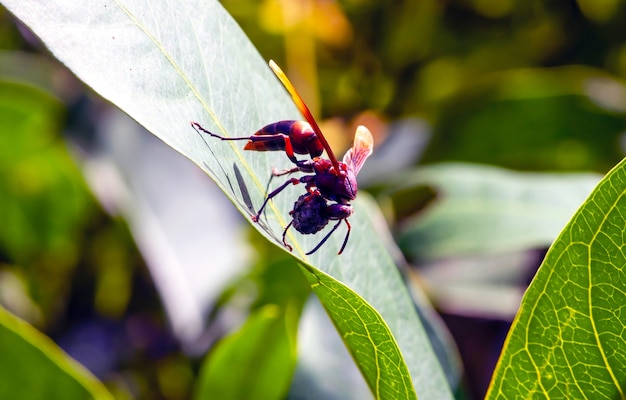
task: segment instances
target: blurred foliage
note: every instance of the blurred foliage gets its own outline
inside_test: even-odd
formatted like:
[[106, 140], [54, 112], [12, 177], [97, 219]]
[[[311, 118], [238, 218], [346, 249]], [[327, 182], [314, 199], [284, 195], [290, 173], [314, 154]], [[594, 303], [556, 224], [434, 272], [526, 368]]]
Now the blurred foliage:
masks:
[[[554, 2], [505, 0], [461, 0], [446, 2], [431, 0], [398, 2], [346, 0], [338, 2], [303, 0], [298, 1], [260, 0], [260, 10], [272, 9], [271, 17], [254, 10], [250, 1], [230, 0], [223, 2], [250, 36], [264, 56], [275, 58], [281, 37], [285, 43], [283, 55], [289, 70], [304, 71], [303, 65], [319, 65], [319, 90], [323, 117], [340, 116], [350, 118], [365, 110], [374, 110], [385, 120], [412, 115], [423, 117], [433, 124], [434, 138], [424, 158], [428, 162], [449, 160], [491, 163], [518, 169], [537, 170], [594, 170], [605, 172], [621, 158], [619, 142], [625, 127], [626, 93], [622, 82], [626, 75], [626, 48], [622, 26], [626, 11], [623, 0]], [[315, 51], [294, 57], [287, 53], [292, 34], [315, 41]], [[327, 40], [326, 30], [334, 30], [336, 40]], [[317, 78], [307, 83], [316, 86]]]
[[[626, 36], [623, 29], [626, 7], [624, 0], [543, 2], [538, 0], [375, 1], [371, 0], [222, 0], [264, 57], [280, 60], [315, 114], [343, 135], [331, 141], [347, 146], [353, 132], [347, 127], [364, 117], [377, 119], [376, 142], [381, 144], [390, 129], [388, 122], [410, 116], [422, 117], [431, 124], [433, 138], [420, 161], [430, 163], [449, 160], [488, 163], [521, 170], [589, 170], [605, 172], [623, 156], [622, 140], [626, 124]], [[1, 58], [0, 73], [0, 303], [44, 331], [112, 387], [118, 397], [161, 398], [175, 399], [189, 397], [199, 362], [183, 354], [169, 332], [157, 296], [124, 224], [105, 215], [91, 198], [61, 135], [72, 101], [42, 86], [40, 74], [23, 72], [18, 79], [5, 73], [13, 67], [10, 56]], [[261, 249], [258, 265], [244, 281], [262, 288], [250, 310], [283, 316], [288, 308], [300, 310], [307, 290], [278, 268]], [[0, 47], [8, 56], [18, 51], [46, 52], [0, 8]], [[107, 336], [99, 350], [110, 355], [99, 367], [72, 350], [82, 345], [81, 336]], [[232, 287], [223, 302], [233, 301], [241, 288]], [[53, 81], [59, 77], [58, 65], [45, 80]], [[468, 390], [479, 398], [484, 385]], [[411, 204], [397, 204], [398, 209], [411, 209]], [[275, 314], [270, 304], [282, 307]]]
[[63, 122], [63, 105], [56, 99], [39, 89], [18, 82], [0, 81], [0, 148], [4, 149], [0, 164], [0, 169], [4, 178], [0, 182], [0, 208], [2, 223], [0, 229], [1, 246], [3, 257], [8, 263], [26, 268], [21, 272], [26, 275], [34, 301], [48, 309], [44, 316], [58, 307], [62, 307], [63, 298], [60, 294], [67, 291], [72, 271], [79, 261], [82, 244], [81, 236], [93, 209], [93, 201], [89, 196], [80, 174], [68, 153], [63, 140], [59, 133]]
[[[250, 235], [249, 240], [254, 243], [258, 254], [256, 265], [252, 266], [249, 274], [234, 282], [224, 290], [212, 317], [215, 322], [219, 317], [219, 312], [231, 305], [250, 300], [248, 317], [241, 327], [230, 333], [212, 347], [209, 354], [199, 366], [197, 381], [194, 387], [194, 398], [216, 398], [233, 399], [256, 398], [284, 398], [289, 388], [296, 362], [298, 324], [304, 305], [311, 292], [310, 285], [298, 268], [294, 268], [293, 259], [284, 252], [276, 252], [274, 247], [257, 230], [249, 230]], [[250, 291], [255, 292], [251, 297]]]

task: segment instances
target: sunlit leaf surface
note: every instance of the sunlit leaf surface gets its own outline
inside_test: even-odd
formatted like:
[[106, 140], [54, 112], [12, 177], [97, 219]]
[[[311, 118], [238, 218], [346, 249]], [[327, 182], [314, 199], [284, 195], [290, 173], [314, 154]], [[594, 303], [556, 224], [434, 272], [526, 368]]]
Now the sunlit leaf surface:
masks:
[[538, 398], [577, 398], [614, 399], [626, 397], [626, 340], [624, 333], [626, 315], [623, 311], [626, 304], [626, 256], [623, 249], [626, 244], [626, 162], [623, 161], [603, 179], [553, 244], [535, 278], [524, 297], [521, 308], [510, 332], [498, 365], [487, 397], [491, 399]]
[[[217, 2], [209, 1], [120, 1], [59, 3], [9, 0], [4, 4], [32, 29], [45, 43], [53, 54], [94, 90], [120, 108], [158, 137], [203, 168], [216, 182], [246, 217], [252, 215], [262, 202], [271, 169], [289, 167], [289, 160], [279, 152], [243, 152], [241, 142], [222, 142], [216, 139], [203, 137], [190, 128], [189, 120], [196, 120], [215, 133], [229, 137], [249, 135], [265, 125], [279, 120], [300, 118], [288, 95], [245, 36]], [[350, 241], [343, 255], [336, 256], [345, 231], [343, 226], [323, 248], [310, 258], [303, 255], [321, 239], [323, 233], [312, 238], [290, 233], [287, 237], [323, 304], [329, 312], [374, 394], [381, 398], [415, 398], [413, 384], [419, 397], [443, 399], [451, 396], [442, 373], [395, 266], [375, 233], [368, 214], [378, 212], [369, 202], [356, 201]], [[295, 200], [302, 191], [302, 187], [293, 187], [278, 196], [255, 227], [277, 245]]]

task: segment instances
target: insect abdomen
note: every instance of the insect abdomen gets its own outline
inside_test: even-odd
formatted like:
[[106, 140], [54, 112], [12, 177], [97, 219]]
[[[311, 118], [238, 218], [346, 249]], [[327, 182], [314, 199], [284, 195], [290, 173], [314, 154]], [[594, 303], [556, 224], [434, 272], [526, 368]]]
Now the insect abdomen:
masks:
[[265, 140], [255, 140], [252, 138], [244, 147], [245, 150], [265, 151], [280, 151], [285, 150], [285, 137], [290, 136], [291, 127], [298, 121], [290, 120], [285, 120], [267, 125], [256, 132], [251, 136], [253, 137], [257, 136], [261, 137], [266, 136], [275, 136], [272, 138], [268, 138]]
[[[270, 124], [264, 127], [252, 135], [244, 148], [245, 150], [266, 151], [285, 151], [301, 154], [308, 154], [312, 157], [317, 157], [321, 155], [323, 151], [323, 147], [317, 138], [316, 134], [308, 123], [303, 121], [286, 120]], [[286, 141], [291, 142], [290, 150], [286, 148]]]

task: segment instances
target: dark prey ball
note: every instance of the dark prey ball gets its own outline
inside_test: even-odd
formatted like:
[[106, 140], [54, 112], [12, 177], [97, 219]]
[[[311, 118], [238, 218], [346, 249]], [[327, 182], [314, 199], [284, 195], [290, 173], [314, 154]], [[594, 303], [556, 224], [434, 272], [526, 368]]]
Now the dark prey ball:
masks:
[[325, 212], [327, 205], [327, 201], [320, 195], [307, 193], [300, 196], [294, 204], [294, 207], [290, 214], [293, 218], [293, 227], [299, 232], [303, 234], [312, 234], [318, 232], [326, 226], [329, 220]]

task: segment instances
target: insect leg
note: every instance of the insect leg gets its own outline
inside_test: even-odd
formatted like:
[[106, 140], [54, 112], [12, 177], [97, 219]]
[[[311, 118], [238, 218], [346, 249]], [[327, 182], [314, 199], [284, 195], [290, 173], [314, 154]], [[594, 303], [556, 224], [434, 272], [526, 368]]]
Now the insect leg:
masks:
[[252, 216], [252, 220], [257, 223], [263, 210], [267, 204], [269, 200], [277, 195], [283, 190], [290, 185], [295, 185], [301, 182], [296, 178], [291, 178], [273, 191], [267, 195], [261, 207], [258, 211], [256, 215]]
[[293, 167], [293, 168], [282, 170], [280, 171], [274, 168], [266, 185], [265, 191], [265, 195], [267, 195], [269, 191], [269, 189], [274, 177], [277, 177], [294, 173], [299, 171], [299, 167]]
[[276, 177], [285, 175], [289, 175], [289, 174], [301, 171], [301, 170], [298, 166], [287, 169], [281, 170], [273, 169], [272, 172], [272, 177]]
[[274, 168], [266, 185], [265, 191], [265, 195], [267, 195], [269, 191], [269, 188], [272, 182], [274, 177], [280, 177], [278, 176], [288, 175], [299, 171], [301, 170], [297, 167], [293, 167], [293, 168], [282, 170], [278, 170]]
[[[339, 220], [333, 227], [329, 233], [310, 251], [306, 253], [306, 255], [310, 255], [317, 251], [328, 239], [334, 232], [338, 227], [341, 224], [342, 220]], [[339, 253], [340, 255], [343, 250], [343, 246], [344, 248], [347, 241], [348, 240], [344, 240], [344, 243]]]
[[282, 235], [282, 240], [285, 247], [287, 247], [291, 252], [292, 250], [292, 246], [286, 243], [286, 236], [288, 229], [292, 226], [293, 222], [293, 219], [285, 228]]
[[280, 150], [284, 150], [288, 158], [295, 164], [299, 166], [307, 163], [307, 160], [298, 160], [295, 156], [295, 152], [289, 135], [284, 133], [266, 134], [256, 134], [245, 137], [227, 137], [221, 136], [209, 131], [196, 122], [191, 121], [191, 124], [194, 129], [199, 130], [215, 138], [226, 141], [248, 140], [248, 145], [247, 143], [243, 150], [265, 151]]
[[197, 131], [199, 130], [213, 137], [217, 138], [221, 140], [250, 140], [250, 137], [226, 137], [218, 135], [209, 131], [203, 127], [199, 124], [199, 123], [191, 121], [191, 126]]
[[348, 241], [349, 236], [351, 231], [351, 226], [348, 220], [346, 219], [343, 220], [347, 223], [346, 224], [348, 229], [342, 245], [340, 250], [338, 253], [339, 256], [343, 251]]

